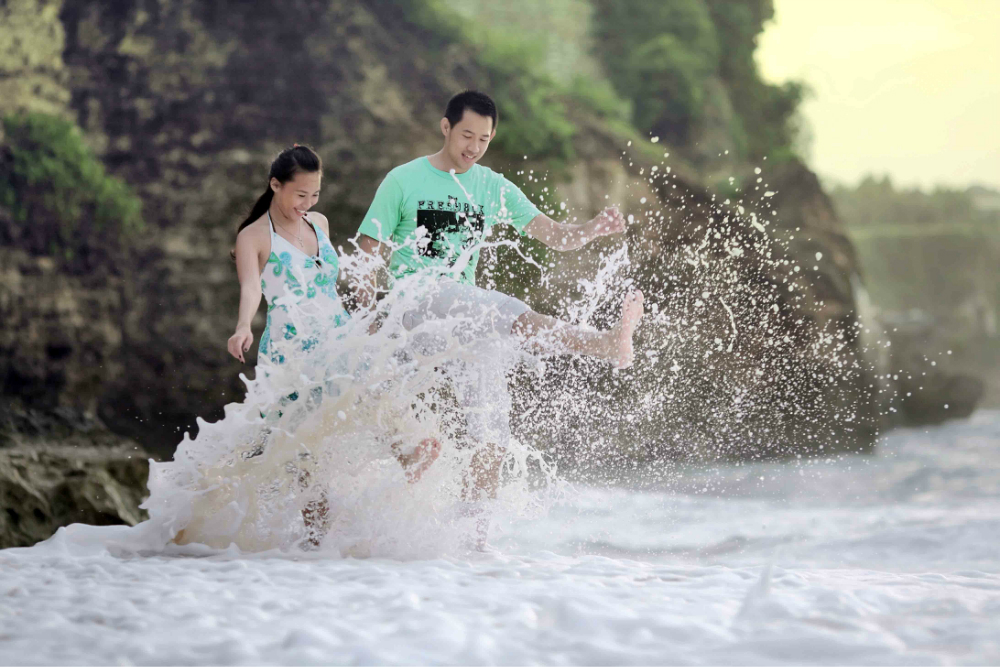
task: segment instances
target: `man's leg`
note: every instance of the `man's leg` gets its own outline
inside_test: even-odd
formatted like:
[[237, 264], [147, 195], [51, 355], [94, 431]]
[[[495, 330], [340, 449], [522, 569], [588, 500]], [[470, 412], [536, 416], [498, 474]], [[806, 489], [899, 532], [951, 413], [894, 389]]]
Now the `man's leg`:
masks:
[[620, 322], [610, 330], [601, 332], [588, 330], [532, 311], [527, 311], [517, 318], [512, 328], [512, 334], [520, 337], [531, 345], [533, 342], [551, 346], [555, 345], [567, 351], [611, 361], [616, 368], [628, 368], [633, 362], [633, 334], [643, 314], [643, 294], [638, 290], [634, 290], [625, 297], [622, 305]]
[[494, 443], [472, 441], [472, 445], [475, 449], [470, 462], [470, 466], [466, 473], [460, 498], [466, 505], [465, 514], [470, 518], [475, 518], [475, 549], [482, 551], [486, 549], [490, 526], [490, 515], [483, 503], [497, 498], [500, 485], [500, 476], [503, 459], [503, 449]]
[[465, 438], [473, 449], [463, 486], [462, 499], [471, 503], [496, 498], [500, 479], [500, 470], [504, 454], [511, 436], [510, 423], [511, 400], [507, 384], [507, 365], [502, 355], [492, 355], [489, 345], [482, 348], [481, 361], [474, 363], [456, 361], [449, 364], [447, 368], [466, 427]]
[[[440, 283], [422, 306], [406, 315], [404, 327], [410, 330], [417, 327], [427, 318], [440, 319], [452, 317], [464, 319], [474, 325], [469, 330], [473, 339], [515, 336], [530, 343], [534, 340], [543, 349], [556, 347], [566, 351], [609, 360], [618, 368], [628, 367], [633, 361], [632, 335], [642, 316], [643, 295], [638, 291], [631, 292], [624, 300], [620, 322], [610, 331], [595, 332], [535, 313], [516, 298], [492, 291], [448, 281]], [[485, 543], [489, 522], [474, 505], [480, 501], [497, 497], [504, 451], [509, 433], [510, 396], [507, 391], [506, 373], [488, 372], [488, 364], [478, 364], [471, 378], [467, 368], [458, 368], [450, 375], [457, 390], [470, 432], [469, 438], [475, 448], [463, 487], [461, 499], [470, 503], [470, 511], [480, 517], [477, 521], [478, 543]], [[481, 429], [485, 417], [490, 427]]]
[[[315, 548], [319, 547], [322, 540], [329, 528], [330, 522], [329, 509], [329, 501], [324, 490], [320, 490], [317, 496], [308, 501], [302, 509], [301, 513], [306, 531], [306, 536], [303, 546]], [[303, 492], [307, 492], [311, 483], [311, 475], [309, 471], [299, 468], [297, 472], [299, 487]]]
[[499, 485], [501, 463], [503, 458], [499, 447], [493, 443], [475, 443], [476, 449], [471, 459], [469, 474], [469, 478], [463, 487], [462, 499], [471, 502], [476, 502], [496, 498]]
[[320, 497], [307, 502], [301, 511], [302, 516], [306, 530], [306, 538], [304, 544], [314, 548], [319, 547], [321, 541], [329, 529], [330, 521], [329, 512], [330, 508], [328, 499], [325, 493], [321, 493]]

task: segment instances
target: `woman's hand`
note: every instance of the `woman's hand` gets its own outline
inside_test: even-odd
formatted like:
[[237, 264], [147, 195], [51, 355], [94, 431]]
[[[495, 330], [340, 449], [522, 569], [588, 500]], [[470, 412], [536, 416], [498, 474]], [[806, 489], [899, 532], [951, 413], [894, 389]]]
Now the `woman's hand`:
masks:
[[227, 348], [230, 354], [243, 363], [246, 363], [244, 353], [248, 351], [253, 342], [253, 334], [248, 324], [243, 326], [238, 326], [234, 334], [228, 339]]

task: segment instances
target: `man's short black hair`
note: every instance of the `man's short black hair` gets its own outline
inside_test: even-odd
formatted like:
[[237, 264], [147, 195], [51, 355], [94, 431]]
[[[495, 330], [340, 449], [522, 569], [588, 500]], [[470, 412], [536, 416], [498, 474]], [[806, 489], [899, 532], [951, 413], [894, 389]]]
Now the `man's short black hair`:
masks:
[[487, 95], [474, 90], [467, 90], [457, 94], [451, 98], [446, 107], [444, 116], [453, 127], [460, 122], [466, 109], [470, 110], [482, 116], [492, 118], [492, 129], [496, 129], [498, 118], [495, 102]]

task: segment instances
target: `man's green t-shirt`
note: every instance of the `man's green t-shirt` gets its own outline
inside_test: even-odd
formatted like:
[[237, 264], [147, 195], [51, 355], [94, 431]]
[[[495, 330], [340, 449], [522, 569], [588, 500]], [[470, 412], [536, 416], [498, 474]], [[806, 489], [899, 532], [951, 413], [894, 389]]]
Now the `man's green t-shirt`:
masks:
[[[485, 230], [496, 224], [509, 224], [520, 232], [541, 212], [517, 187], [502, 175], [478, 164], [461, 174], [442, 171], [432, 166], [427, 157], [421, 157], [391, 170], [383, 181], [358, 231], [381, 242], [391, 242], [395, 248], [390, 261], [390, 273], [395, 278], [406, 276], [426, 267], [452, 268], [465, 250], [479, 242]], [[457, 280], [474, 285], [479, 253], [476, 249]]]

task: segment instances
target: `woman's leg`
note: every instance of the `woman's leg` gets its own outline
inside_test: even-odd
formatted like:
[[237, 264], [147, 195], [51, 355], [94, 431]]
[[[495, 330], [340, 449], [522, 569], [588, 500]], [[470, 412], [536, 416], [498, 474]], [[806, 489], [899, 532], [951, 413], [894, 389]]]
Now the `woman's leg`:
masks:
[[404, 469], [408, 483], [416, 483], [439, 456], [441, 447], [437, 439], [431, 438], [424, 438], [410, 454], [402, 454], [400, 450], [400, 442], [394, 442], [392, 446], [394, 454]]

